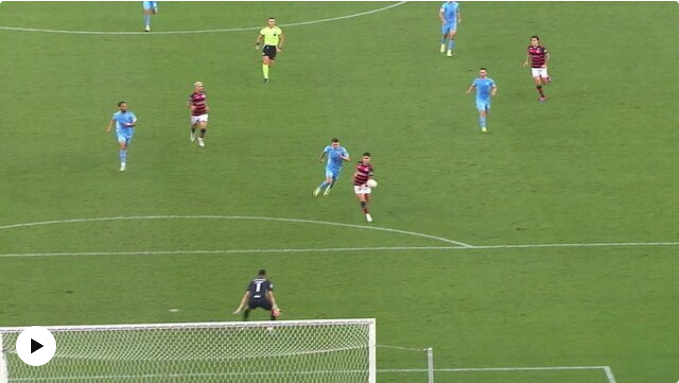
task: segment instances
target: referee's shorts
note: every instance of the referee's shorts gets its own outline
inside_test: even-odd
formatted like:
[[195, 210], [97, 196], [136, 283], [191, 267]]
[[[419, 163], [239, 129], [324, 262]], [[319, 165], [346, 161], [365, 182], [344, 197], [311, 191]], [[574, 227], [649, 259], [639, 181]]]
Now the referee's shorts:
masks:
[[276, 46], [270, 45], [264, 45], [262, 52], [262, 55], [268, 57], [272, 60], [276, 60], [275, 59], [277, 52]]

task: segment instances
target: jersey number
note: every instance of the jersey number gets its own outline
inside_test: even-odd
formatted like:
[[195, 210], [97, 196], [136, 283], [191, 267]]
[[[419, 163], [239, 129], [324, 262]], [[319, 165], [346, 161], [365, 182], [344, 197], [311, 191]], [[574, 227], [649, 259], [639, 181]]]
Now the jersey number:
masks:
[[259, 293], [261, 289], [261, 286], [263, 282], [261, 281], [257, 281], [256, 283], [255, 281], [256, 287], [256, 288], [255, 292]]

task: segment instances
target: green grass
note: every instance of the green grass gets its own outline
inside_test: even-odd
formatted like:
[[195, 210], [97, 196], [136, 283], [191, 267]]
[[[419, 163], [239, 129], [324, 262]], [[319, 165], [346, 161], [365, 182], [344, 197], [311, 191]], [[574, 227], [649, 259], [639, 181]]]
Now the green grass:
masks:
[[[675, 177], [677, 60], [679, 12], [675, 3], [535, 3], [464, 3], [455, 58], [447, 60], [438, 53], [437, 3], [410, 3], [378, 14], [319, 24], [283, 28], [288, 41], [271, 72], [272, 84], [261, 85], [260, 55], [253, 48], [257, 31], [180, 35], [72, 35], [0, 31], [2, 99], [0, 118], [0, 225], [81, 218], [174, 215], [259, 216], [364, 225], [364, 219], [350, 190], [351, 169], [347, 169], [330, 197], [312, 199], [311, 192], [324, 175], [316, 156], [335, 135], [355, 158], [370, 150], [380, 184], [371, 207], [376, 226], [433, 235], [476, 245], [661, 242], [677, 242], [679, 178]], [[435, 348], [437, 367], [611, 366], [619, 383], [675, 381], [679, 334], [677, 304], [679, 259], [673, 246], [600, 247], [261, 253], [197, 255], [121, 255], [0, 258], [0, 326], [237, 320], [230, 314], [255, 270], [266, 266], [276, 284], [285, 319], [376, 317], [381, 344]], [[177, 219], [92, 222], [0, 229], [0, 254], [425, 246], [448, 246], [443, 242], [388, 232], [303, 223], [224, 219]], [[272, 14], [283, 24], [347, 15], [383, 7], [387, 3], [172, 3], [162, 3], [152, 22], [154, 32], [260, 26]], [[0, 25], [63, 30], [141, 31], [141, 8], [138, 3], [4, 3], [0, 5]], [[603, 372], [593, 371], [437, 373], [437, 382], [607, 382]], [[103, 131], [119, 100], [125, 100], [141, 120], [129, 153], [128, 172], [119, 175], [115, 139]], [[521, 66], [529, 36], [538, 32], [551, 52], [549, 101], [539, 105], [528, 71]], [[204, 81], [210, 100], [210, 128], [205, 151], [189, 143], [185, 101], [195, 80]], [[479, 134], [472, 97], [463, 93], [482, 65], [500, 87], [489, 118], [490, 135]], [[379, 350], [380, 368], [423, 368], [424, 355]], [[381, 382], [425, 381], [425, 375], [382, 374]]]

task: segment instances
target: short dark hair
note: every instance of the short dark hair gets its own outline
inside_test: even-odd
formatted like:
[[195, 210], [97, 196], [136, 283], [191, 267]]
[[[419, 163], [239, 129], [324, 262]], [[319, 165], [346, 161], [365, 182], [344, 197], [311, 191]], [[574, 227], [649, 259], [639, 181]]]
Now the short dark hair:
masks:
[[480, 70], [482, 70], [486, 71], [488, 70], [484, 67], [480, 68]]
[[363, 152], [363, 156], [366, 156], [371, 157], [371, 154], [369, 152], [365, 152], [364, 154]]
[[121, 101], [118, 103], [118, 107], [122, 106], [122, 104], [126, 104], [126, 102], [125, 101]]
[[336, 143], [340, 142], [339, 141], [339, 139], [337, 138], [333, 138], [331, 141], [331, 142]]
[[275, 17], [269, 17], [269, 20], [275, 20]]
[[258, 273], [259, 276], [265, 276], [266, 274], [266, 270], [264, 269], [260, 269]]
[[538, 35], [534, 35], [530, 37], [532, 38], [531, 39], [535, 38], [536, 39], [539, 41], [540, 39]]

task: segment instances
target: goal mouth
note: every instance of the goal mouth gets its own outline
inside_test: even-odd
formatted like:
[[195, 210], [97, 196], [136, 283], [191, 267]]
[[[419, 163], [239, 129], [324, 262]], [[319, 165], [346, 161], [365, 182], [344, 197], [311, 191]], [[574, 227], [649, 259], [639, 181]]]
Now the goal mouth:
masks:
[[20, 361], [13, 348], [22, 327], [0, 328], [3, 351], [0, 355], [0, 373], [4, 362], [4, 376], [0, 374], [0, 383], [39, 381], [95, 382], [99, 381], [180, 382], [260, 382], [274, 379], [295, 382], [317, 382], [322, 375], [322, 381], [361, 382], [375, 382], [376, 370], [376, 324], [374, 319], [331, 319], [325, 320], [249, 322], [224, 322], [67, 326], [45, 327], [52, 332], [57, 344], [55, 356], [49, 363], [39, 369], [31, 368]]

